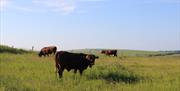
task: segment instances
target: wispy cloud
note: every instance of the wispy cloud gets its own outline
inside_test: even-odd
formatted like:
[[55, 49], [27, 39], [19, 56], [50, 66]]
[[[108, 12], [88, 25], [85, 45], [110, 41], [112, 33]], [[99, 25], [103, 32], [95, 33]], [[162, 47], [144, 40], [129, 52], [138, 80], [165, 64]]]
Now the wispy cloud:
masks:
[[0, 0], [0, 10], [2, 10], [8, 6], [9, 2], [8, 0]]
[[63, 13], [63, 14], [67, 14], [75, 12], [78, 8], [79, 3], [84, 2], [91, 2], [104, 1], [102, 0], [33, 0], [33, 3], [36, 5], [40, 5], [38, 6], [43, 7], [50, 8], [50, 10]]
[[49, 8], [50, 10], [60, 12], [66, 13], [70, 13], [74, 11], [76, 7], [76, 2], [73, 0], [33, 0], [33, 4], [37, 5], [39, 7]]
[[144, 0], [141, 2], [150, 3], [180, 3], [180, 0]]
[[14, 4], [16, 3], [12, 0], [0, 0], [0, 9], [1, 11], [8, 7], [8, 8], [12, 8], [17, 10], [30, 12], [31, 10], [32, 12], [32, 9], [25, 7]]
[[[0, 8], [3, 9], [8, 6], [11, 8], [18, 10], [25, 11], [49, 11], [58, 12], [62, 14], [69, 14], [75, 12], [79, 7], [79, 5], [81, 2], [86, 3], [90, 2], [94, 2], [105, 1], [103, 0], [33, 0], [27, 1], [29, 3], [21, 4], [25, 2], [25, 1], [23, 2], [12, 0], [0, 0]], [[10, 4], [11, 2], [11, 6]], [[19, 5], [20, 4], [22, 5]]]

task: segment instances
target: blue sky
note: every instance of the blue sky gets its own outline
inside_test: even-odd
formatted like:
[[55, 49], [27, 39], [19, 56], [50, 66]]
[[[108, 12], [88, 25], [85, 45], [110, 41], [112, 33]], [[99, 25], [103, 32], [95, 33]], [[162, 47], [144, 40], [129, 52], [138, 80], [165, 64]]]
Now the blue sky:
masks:
[[147, 50], [180, 50], [180, 0], [0, 0], [0, 34], [1, 44], [3, 44], [20, 48], [31, 49], [32, 45], [37, 50], [45, 46], [54, 45], [58, 46], [59, 50], [79, 49], [90, 48], [101, 48], [124, 49]]

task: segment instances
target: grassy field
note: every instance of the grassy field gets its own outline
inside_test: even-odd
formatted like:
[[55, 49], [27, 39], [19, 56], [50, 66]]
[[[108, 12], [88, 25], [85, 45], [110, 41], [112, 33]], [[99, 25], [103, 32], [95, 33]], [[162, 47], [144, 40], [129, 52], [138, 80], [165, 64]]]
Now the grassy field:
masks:
[[78, 74], [74, 74], [73, 72], [69, 72], [65, 71], [62, 79], [57, 78], [55, 74], [55, 69], [54, 56], [43, 58], [45, 57], [39, 58], [36, 53], [27, 53], [19, 54], [2, 52], [4, 53], [0, 53], [0, 91], [180, 91], [180, 55], [160, 56], [149, 57], [145, 56], [138, 57], [134, 56], [120, 57], [122, 56], [116, 57], [108, 57], [100, 54], [96, 54], [100, 57], [97, 61], [96, 59], [96, 64], [90, 69], [85, 70], [83, 76], [81, 76]]

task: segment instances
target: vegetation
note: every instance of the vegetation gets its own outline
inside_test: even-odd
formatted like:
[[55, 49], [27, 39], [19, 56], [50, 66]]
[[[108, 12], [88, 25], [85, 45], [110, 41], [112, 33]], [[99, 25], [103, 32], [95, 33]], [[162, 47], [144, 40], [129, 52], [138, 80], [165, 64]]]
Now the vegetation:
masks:
[[21, 49], [15, 48], [3, 45], [0, 45], [0, 53], [6, 53], [4, 52], [9, 53], [19, 54], [31, 52], [23, 49]]
[[121, 54], [117, 57], [108, 57], [104, 55], [96, 53], [100, 58], [96, 62], [96, 64], [90, 69], [89, 67], [84, 73], [82, 77], [77, 73], [69, 72], [65, 71], [62, 79], [59, 79], [55, 74], [55, 69], [54, 56], [46, 57], [39, 58], [37, 53], [25, 53], [19, 54], [8, 52], [0, 52], [0, 91], [180, 91], [180, 54], [173, 55], [159, 56], [151, 56], [153, 57], [145, 56], [133, 56], [121, 57]]

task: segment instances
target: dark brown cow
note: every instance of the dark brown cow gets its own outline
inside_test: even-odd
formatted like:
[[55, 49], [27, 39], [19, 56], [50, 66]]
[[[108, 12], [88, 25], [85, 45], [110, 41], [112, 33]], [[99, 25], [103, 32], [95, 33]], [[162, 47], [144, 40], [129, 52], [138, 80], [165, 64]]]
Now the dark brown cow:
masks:
[[102, 50], [101, 53], [104, 54], [109, 55], [107, 56], [114, 55], [112, 56], [117, 56], [117, 50]]
[[73, 69], [75, 74], [77, 71], [78, 69], [80, 73], [81, 76], [83, 72], [86, 68], [87, 70], [88, 65], [91, 68], [95, 63], [95, 59], [99, 58], [98, 57], [92, 54], [75, 53], [72, 53], [64, 51], [60, 51], [56, 53], [55, 58], [56, 69], [56, 73], [58, 72], [60, 78], [62, 77], [64, 69], [67, 69], [65, 70], [69, 71]]
[[43, 56], [41, 55], [46, 56], [46, 55], [49, 56], [49, 54], [53, 54], [51, 53], [55, 54], [57, 49], [57, 47], [55, 46], [48, 46], [50, 47], [46, 47], [42, 48], [40, 52], [39, 53], [39, 57]]

